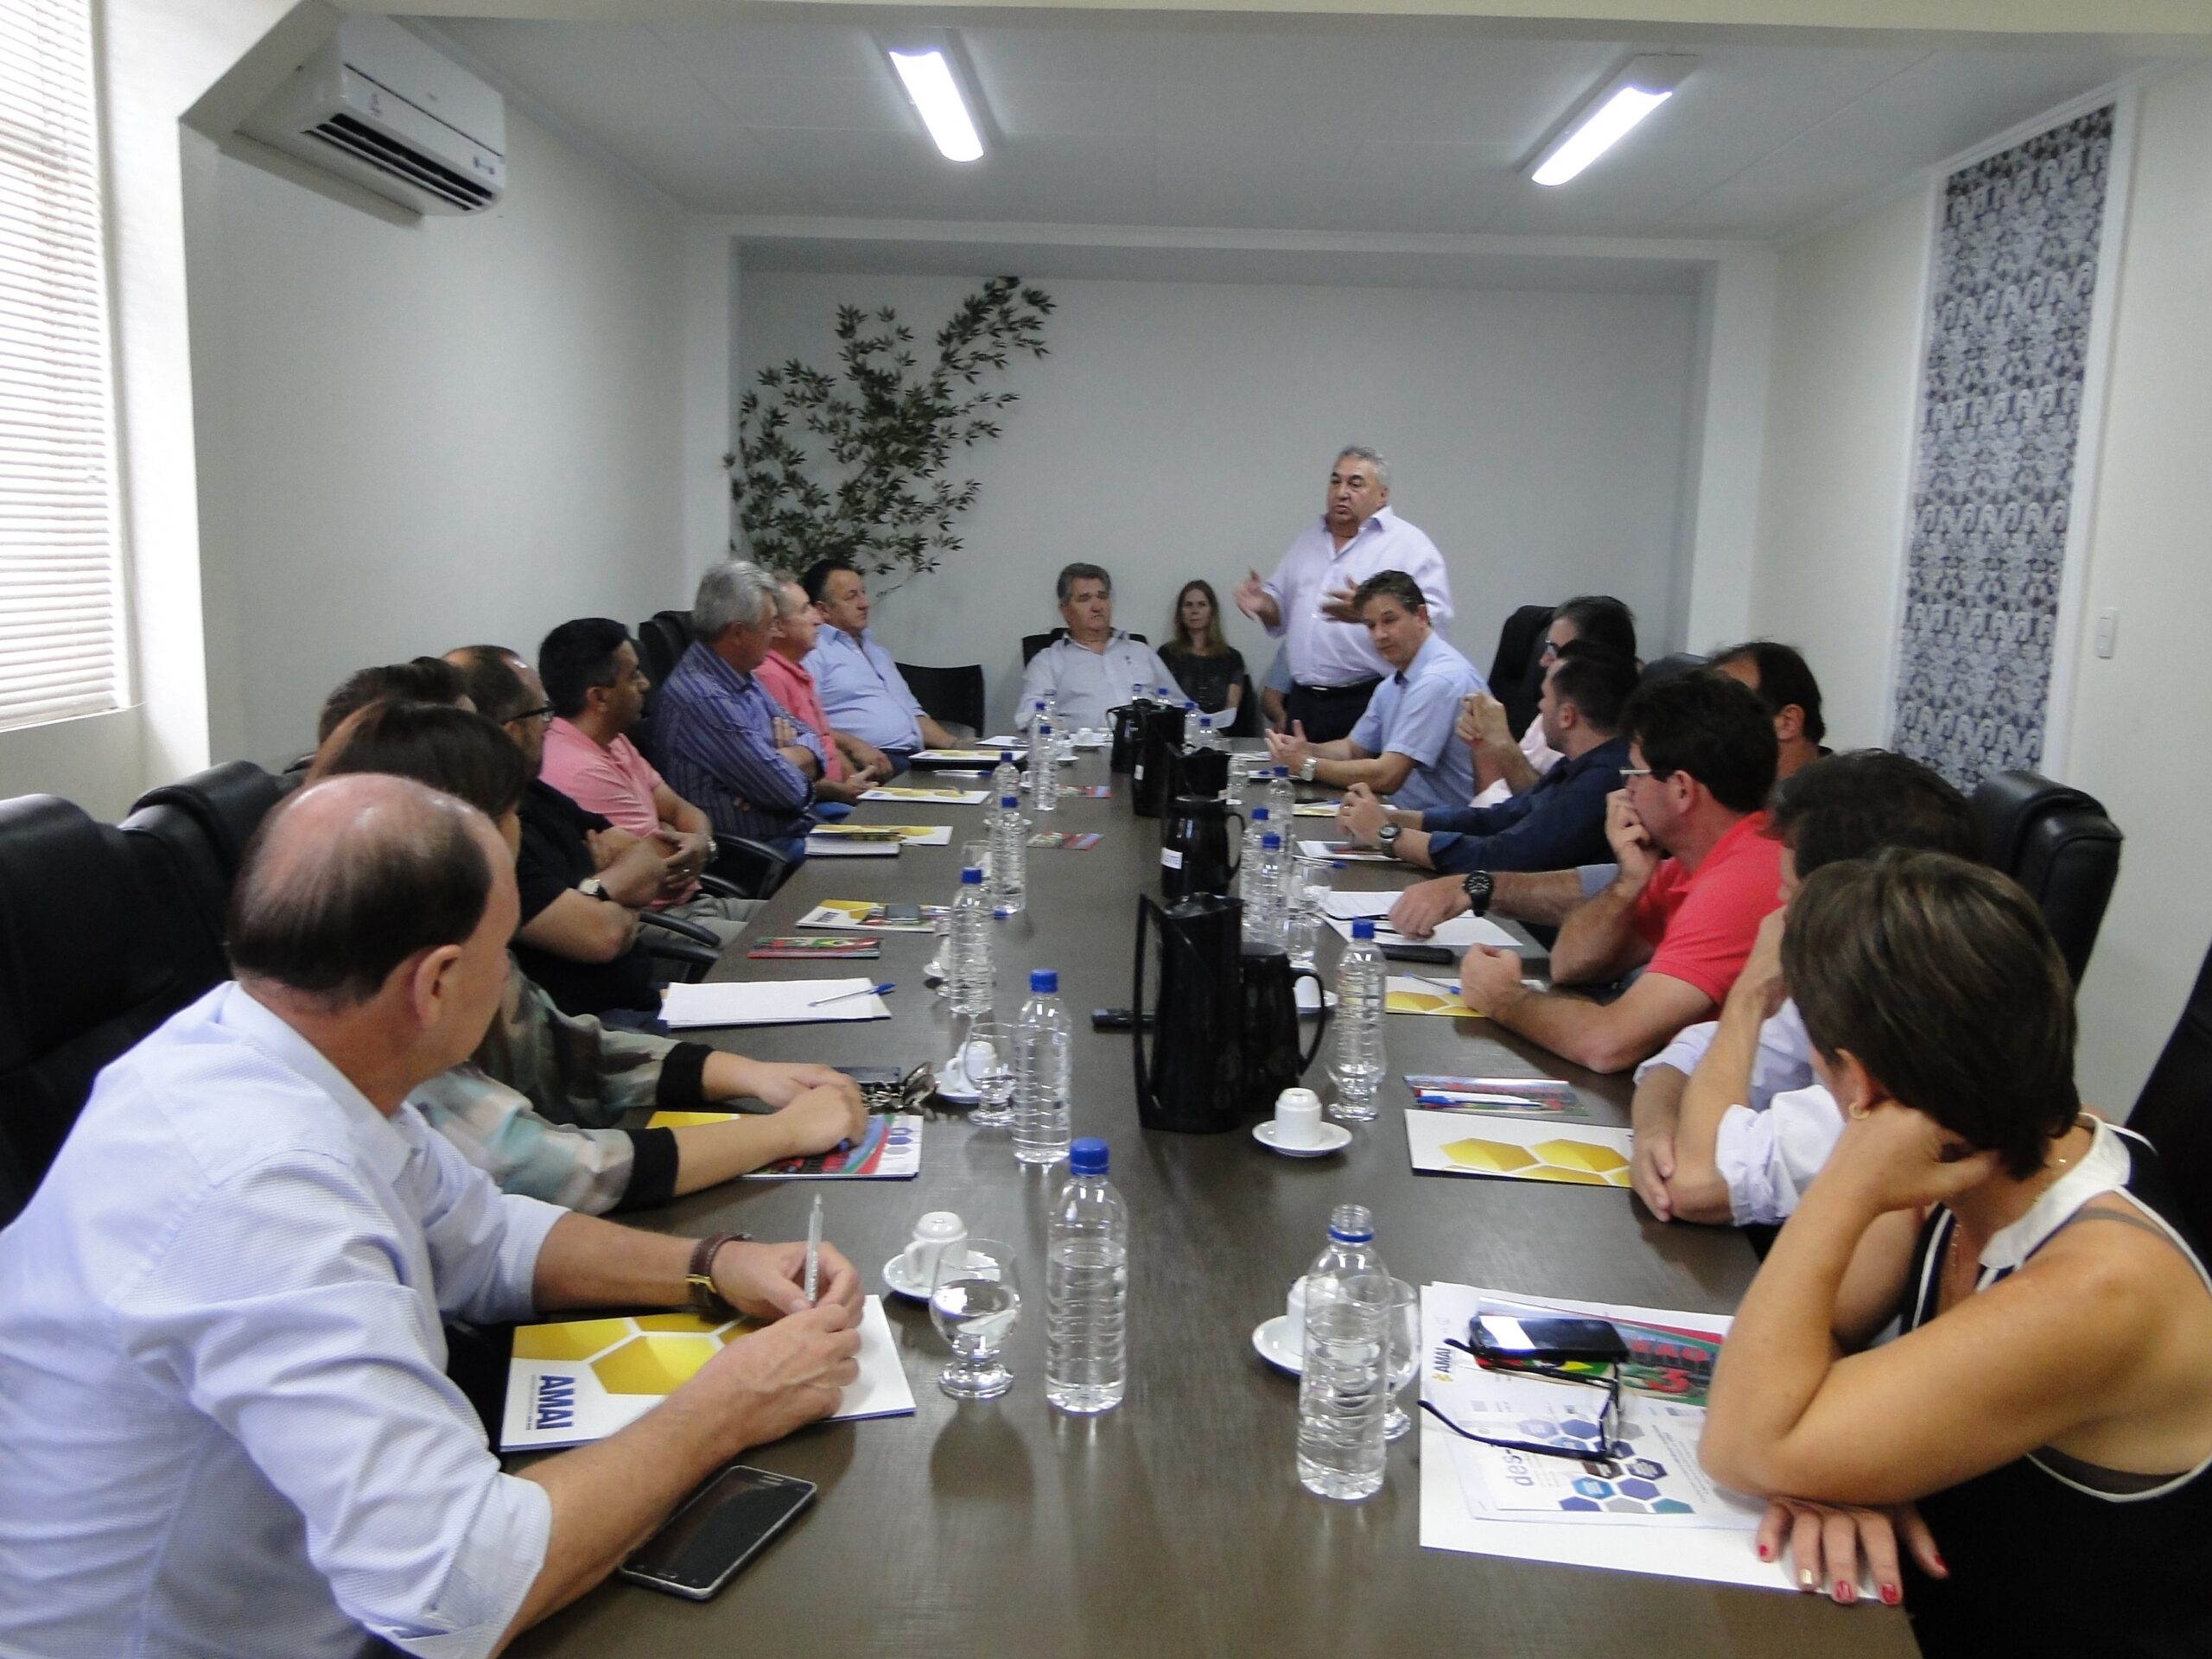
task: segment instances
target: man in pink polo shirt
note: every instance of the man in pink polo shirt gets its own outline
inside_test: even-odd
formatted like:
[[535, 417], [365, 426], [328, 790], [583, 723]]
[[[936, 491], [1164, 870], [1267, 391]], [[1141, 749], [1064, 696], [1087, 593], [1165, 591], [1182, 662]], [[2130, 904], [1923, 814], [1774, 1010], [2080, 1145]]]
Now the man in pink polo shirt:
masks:
[[787, 580], [780, 584], [777, 616], [771, 628], [769, 653], [753, 673], [776, 702], [799, 723], [816, 733], [826, 760], [824, 777], [815, 784], [817, 799], [854, 803], [863, 791], [892, 775], [893, 765], [880, 750], [857, 738], [831, 728], [821, 705], [813, 675], [800, 660], [815, 648], [821, 620], [798, 582]]
[[721, 937], [725, 947], [735, 943], [759, 902], [703, 893], [696, 878], [714, 852], [712, 827], [705, 813], [675, 793], [626, 735], [642, 716], [648, 682], [625, 626], [608, 618], [587, 618], [563, 623], [550, 632], [540, 645], [538, 673], [555, 716], [545, 734], [540, 778], [583, 808], [607, 818], [617, 828], [671, 852], [661, 892], [651, 908], [702, 923]]
[[1772, 721], [1755, 695], [1730, 677], [1700, 671], [1642, 688], [1624, 710], [1623, 733], [1630, 739], [1630, 762], [1609, 804], [1607, 835], [1619, 864], [1612, 881], [1584, 901], [1576, 872], [1497, 877], [1466, 909], [1560, 925], [1550, 957], [1554, 982], [1605, 985], [1637, 975], [1625, 992], [1606, 1003], [1529, 988], [1518, 953], [1474, 946], [1462, 962], [1461, 992], [1469, 1005], [1495, 1022], [1595, 1071], [1624, 1071], [1656, 1052], [1686, 1025], [1711, 1017], [1745, 966], [1763, 918], [1780, 906], [1779, 843], [1764, 834], [1764, 803], [1775, 779], [1777, 749]]

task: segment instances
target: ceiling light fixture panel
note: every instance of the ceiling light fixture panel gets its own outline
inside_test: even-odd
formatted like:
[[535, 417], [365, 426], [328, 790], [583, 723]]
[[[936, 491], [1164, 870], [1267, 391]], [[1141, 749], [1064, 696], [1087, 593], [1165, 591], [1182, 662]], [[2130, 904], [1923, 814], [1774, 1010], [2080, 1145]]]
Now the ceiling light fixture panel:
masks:
[[1534, 182], [1548, 187], [1561, 186], [1577, 176], [1667, 100], [1696, 66], [1696, 58], [1681, 55], [1654, 55], [1637, 58], [1604, 86], [1541, 152], [1530, 175]]
[[915, 51], [886, 48], [892, 63], [941, 154], [950, 162], [973, 162], [983, 155], [982, 141], [957, 84], [946, 54], [939, 48]]

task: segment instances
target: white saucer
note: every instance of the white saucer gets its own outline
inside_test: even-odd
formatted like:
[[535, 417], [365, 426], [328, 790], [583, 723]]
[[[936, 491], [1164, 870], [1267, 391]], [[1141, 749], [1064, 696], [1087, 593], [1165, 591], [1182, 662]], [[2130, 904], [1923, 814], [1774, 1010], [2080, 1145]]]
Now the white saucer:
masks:
[[1300, 1158], [1320, 1157], [1339, 1151], [1351, 1143], [1351, 1133], [1342, 1125], [1325, 1121], [1319, 1125], [1321, 1138], [1318, 1144], [1306, 1147], [1293, 1147], [1279, 1144], [1275, 1138], [1275, 1127], [1273, 1119], [1264, 1119], [1254, 1126], [1252, 1135], [1263, 1147], [1281, 1155]]
[[1279, 1370], [1294, 1376], [1302, 1375], [1302, 1351], [1289, 1348], [1283, 1340], [1285, 1328], [1288, 1323], [1287, 1315], [1279, 1315], [1261, 1324], [1252, 1332], [1251, 1344], [1262, 1359]]
[[1313, 981], [1302, 978], [1295, 981], [1294, 1001], [1300, 1014], [1313, 1014], [1324, 1002], [1332, 1010], [1339, 1005], [1336, 992], [1322, 990]]
[[981, 1101], [980, 1092], [970, 1086], [964, 1090], [957, 1090], [947, 1085], [947, 1078], [951, 1073], [950, 1062], [941, 1062], [933, 1073], [934, 1090], [939, 1097], [950, 1103], [967, 1105], [976, 1104]]
[[906, 1257], [903, 1251], [890, 1259], [884, 1266], [881, 1275], [886, 1287], [896, 1295], [925, 1302], [930, 1300], [931, 1287], [925, 1283], [917, 1283], [908, 1277]]

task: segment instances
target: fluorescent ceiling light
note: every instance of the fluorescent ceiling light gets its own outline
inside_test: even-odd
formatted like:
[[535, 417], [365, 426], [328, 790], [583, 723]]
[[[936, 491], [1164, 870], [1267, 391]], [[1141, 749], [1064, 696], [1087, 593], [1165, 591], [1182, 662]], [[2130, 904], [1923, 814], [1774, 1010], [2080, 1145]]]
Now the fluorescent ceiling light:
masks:
[[941, 154], [948, 160], [965, 162], [981, 158], [983, 145], [942, 50], [933, 49], [915, 53], [892, 49], [888, 54]]
[[1637, 59], [1586, 106], [1586, 110], [1543, 153], [1531, 175], [1536, 184], [1554, 188], [1573, 180], [1669, 98], [1696, 63], [1693, 57], [1659, 56]]

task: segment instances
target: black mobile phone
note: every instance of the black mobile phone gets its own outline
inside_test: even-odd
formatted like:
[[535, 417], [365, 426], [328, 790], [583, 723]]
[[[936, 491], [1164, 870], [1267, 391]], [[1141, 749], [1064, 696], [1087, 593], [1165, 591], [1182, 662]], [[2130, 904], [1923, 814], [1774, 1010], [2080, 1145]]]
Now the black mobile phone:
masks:
[[1123, 1007], [1095, 1007], [1091, 1016], [1094, 1031], [1128, 1031], [1140, 1025], [1147, 1031], [1152, 1028], [1153, 1020], [1149, 1012], [1138, 1017], [1130, 1009]]
[[884, 922], [887, 925], [899, 925], [912, 926], [919, 923], [923, 918], [921, 906], [911, 903], [886, 903], [882, 907]]
[[1603, 1363], [1626, 1360], [1629, 1351], [1626, 1343], [1611, 1322], [1596, 1318], [1548, 1316], [1524, 1317], [1503, 1312], [1479, 1313], [1471, 1325], [1471, 1346], [1483, 1357], [1510, 1363]]
[[732, 1465], [701, 1488], [618, 1568], [620, 1577], [665, 1592], [699, 1601], [712, 1598], [812, 1500], [817, 1489], [813, 1483], [742, 1465]]
[[1458, 960], [1457, 955], [1448, 947], [1425, 944], [1390, 943], [1381, 945], [1381, 953], [1386, 959], [1437, 964], [1451, 964]]

